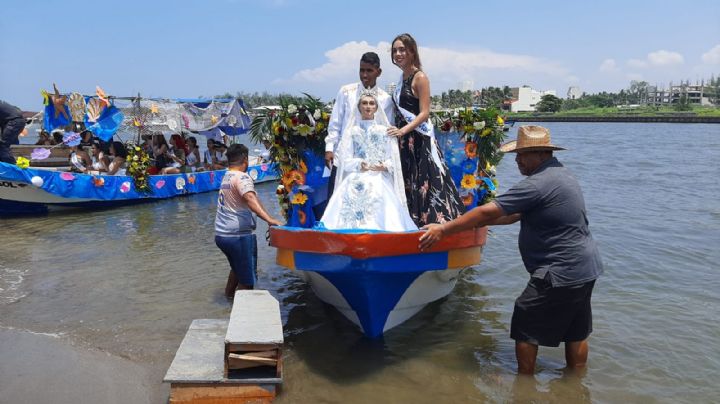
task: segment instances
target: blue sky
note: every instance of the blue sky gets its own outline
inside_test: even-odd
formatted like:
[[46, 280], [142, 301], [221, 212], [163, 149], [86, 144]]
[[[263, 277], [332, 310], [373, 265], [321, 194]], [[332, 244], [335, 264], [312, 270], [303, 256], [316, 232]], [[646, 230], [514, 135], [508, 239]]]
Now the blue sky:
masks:
[[397, 33], [410, 32], [418, 40], [423, 65], [430, 78], [433, 95], [458, 86], [461, 81], [472, 80], [475, 87], [530, 85], [540, 90], [555, 89], [563, 97], [570, 84], [589, 92], [625, 89], [633, 78], [660, 84], [720, 75], [720, 1], [512, 1], [496, 2], [474, 1], [321, 1], [317, 0], [94, 1], [4, 0], [0, 29], [0, 98], [27, 110], [41, 109], [40, 88], [50, 89], [55, 81], [62, 92], [92, 93], [98, 84], [109, 94], [121, 96], [185, 97], [210, 96], [228, 91], [306, 92], [330, 100], [342, 84], [357, 81], [357, 64], [361, 53], [372, 49], [381, 53], [383, 66], [382, 85], [398, 79], [400, 71], [389, 62], [389, 42]]

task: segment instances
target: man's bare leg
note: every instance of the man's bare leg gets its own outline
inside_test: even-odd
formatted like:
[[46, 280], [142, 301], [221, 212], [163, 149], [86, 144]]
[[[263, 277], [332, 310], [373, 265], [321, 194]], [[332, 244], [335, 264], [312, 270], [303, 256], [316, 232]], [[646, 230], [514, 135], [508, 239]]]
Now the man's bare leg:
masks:
[[515, 349], [518, 366], [518, 373], [522, 375], [534, 375], [536, 359], [538, 350], [538, 346], [530, 343], [516, 341]]
[[568, 342], [565, 343], [565, 355], [566, 359], [567, 367], [570, 370], [582, 369], [586, 366], [589, 348], [588, 344], [587, 339], [582, 341]]
[[226, 298], [232, 300], [234, 297], [235, 291], [238, 286], [238, 281], [233, 271], [231, 270], [230, 270], [225, 290], [225, 294]]

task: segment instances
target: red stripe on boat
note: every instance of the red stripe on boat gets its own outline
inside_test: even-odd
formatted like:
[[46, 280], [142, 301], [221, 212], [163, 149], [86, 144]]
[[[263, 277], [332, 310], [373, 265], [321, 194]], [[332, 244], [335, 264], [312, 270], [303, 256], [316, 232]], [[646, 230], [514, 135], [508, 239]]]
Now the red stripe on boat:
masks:
[[[375, 257], [394, 256], [420, 253], [418, 248], [420, 236], [425, 232], [391, 233], [343, 233], [305, 229], [294, 229], [270, 227], [270, 245], [277, 248], [306, 252], [349, 256], [353, 258], [363, 259]], [[441, 252], [451, 250], [484, 245], [487, 237], [487, 227], [482, 227], [461, 232], [444, 238], [423, 253]]]

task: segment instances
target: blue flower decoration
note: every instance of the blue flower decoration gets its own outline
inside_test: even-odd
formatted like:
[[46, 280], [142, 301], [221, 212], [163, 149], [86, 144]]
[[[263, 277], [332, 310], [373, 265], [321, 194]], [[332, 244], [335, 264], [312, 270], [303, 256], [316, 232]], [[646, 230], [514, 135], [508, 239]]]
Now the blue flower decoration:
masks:
[[477, 168], [477, 162], [476, 160], [467, 158], [463, 161], [461, 165], [463, 173], [470, 174], [472, 174], [476, 172]]

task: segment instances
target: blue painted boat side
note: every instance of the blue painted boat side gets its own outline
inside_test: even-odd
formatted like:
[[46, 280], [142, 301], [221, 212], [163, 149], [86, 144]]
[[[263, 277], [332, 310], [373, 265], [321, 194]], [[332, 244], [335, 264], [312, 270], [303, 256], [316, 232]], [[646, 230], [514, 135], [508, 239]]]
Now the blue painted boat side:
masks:
[[448, 252], [442, 252], [358, 259], [340, 255], [329, 255], [316, 253], [294, 252], [295, 269], [315, 272], [326, 278], [343, 296], [355, 312], [366, 335], [372, 338], [382, 337], [385, 324], [390, 313], [413, 282], [424, 272], [434, 270], [443, 270], [448, 268]]

